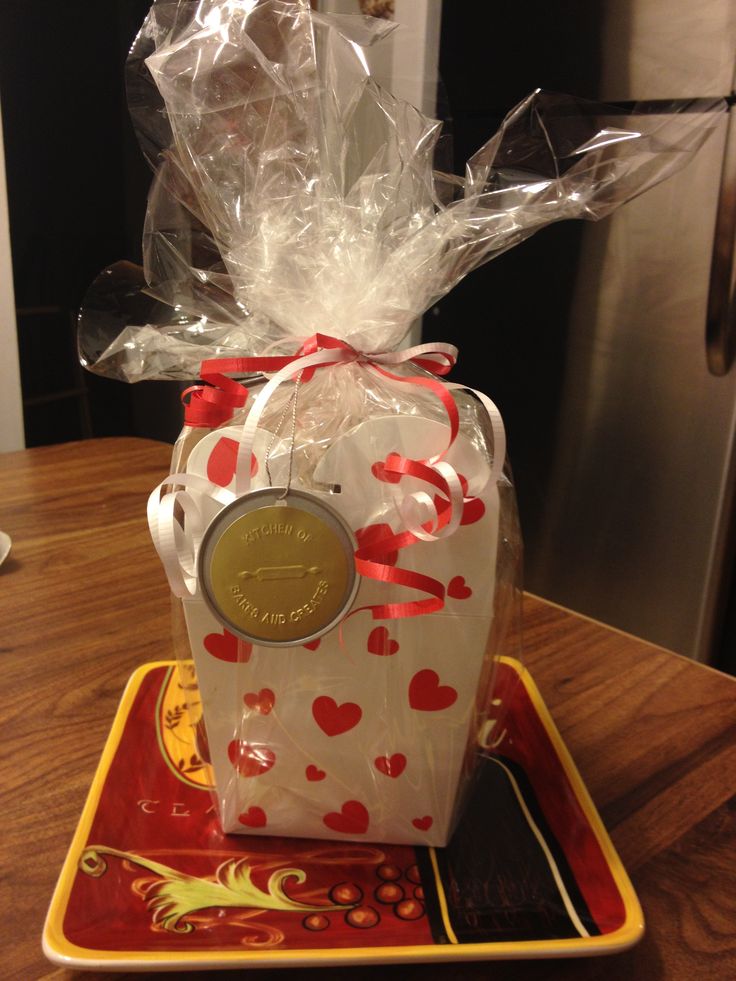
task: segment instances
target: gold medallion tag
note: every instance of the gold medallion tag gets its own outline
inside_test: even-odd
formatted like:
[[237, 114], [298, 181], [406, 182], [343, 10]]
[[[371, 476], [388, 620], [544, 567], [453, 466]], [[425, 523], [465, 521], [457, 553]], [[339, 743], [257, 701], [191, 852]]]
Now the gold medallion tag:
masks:
[[199, 581], [204, 599], [216, 617], [235, 635], [254, 644], [266, 646], [298, 646], [317, 638], [337, 624], [351, 606], [359, 584], [354, 562], [355, 537], [340, 515], [313, 495], [290, 489], [284, 500], [284, 488], [264, 488], [245, 495], [223, 509], [206, 528], [199, 554]]

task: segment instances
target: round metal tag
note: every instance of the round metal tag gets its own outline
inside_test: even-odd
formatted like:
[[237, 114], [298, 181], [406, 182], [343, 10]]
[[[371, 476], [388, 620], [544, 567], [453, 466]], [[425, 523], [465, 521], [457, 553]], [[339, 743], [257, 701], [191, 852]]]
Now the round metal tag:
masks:
[[290, 489], [283, 501], [284, 487], [256, 490], [232, 502], [215, 517], [205, 531], [199, 553], [198, 572], [202, 595], [215, 616], [235, 635], [256, 645], [281, 647], [302, 645], [324, 634], [343, 618], [353, 601], [359, 584], [354, 562], [355, 537], [340, 515], [319, 499], [304, 492]]

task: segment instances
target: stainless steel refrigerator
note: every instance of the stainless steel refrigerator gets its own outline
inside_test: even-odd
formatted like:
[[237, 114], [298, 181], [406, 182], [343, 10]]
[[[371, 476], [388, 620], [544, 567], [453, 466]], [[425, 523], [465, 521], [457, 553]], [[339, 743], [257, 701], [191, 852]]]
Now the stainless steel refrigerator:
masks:
[[[732, 343], [721, 329], [735, 330], [733, 248], [736, 211], [736, 110], [731, 111], [708, 143], [683, 171], [602, 222], [553, 227], [475, 273], [425, 318], [425, 335], [457, 342], [462, 354], [457, 376], [491, 393], [506, 417], [526, 548], [525, 586], [534, 593], [699, 660], [718, 660], [732, 574], [735, 495], [736, 368], [731, 366]], [[501, 112], [537, 85], [604, 101], [626, 102], [719, 95], [732, 99], [736, 50], [736, 5], [730, 0], [609, 0], [599, 3], [561, 2], [501, 11], [498, 6], [444, 3], [440, 63], [454, 122], [458, 161], [488, 136]]]

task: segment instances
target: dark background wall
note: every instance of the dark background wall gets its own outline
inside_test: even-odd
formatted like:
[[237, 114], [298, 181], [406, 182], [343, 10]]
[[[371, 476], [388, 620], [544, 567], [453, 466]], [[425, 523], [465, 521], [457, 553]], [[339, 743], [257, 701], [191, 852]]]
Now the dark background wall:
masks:
[[[424, 319], [424, 339], [456, 343], [461, 355], [452, 378], [488, 393], [500, 407], [507, 429], [510, 458], [518, 477], [516, 488], [526, 533], [533, 539], [543, 518], [566, 353], [566, 335], [582, 232], [581, 222], [562, 222], [549, 227], [466, 277]], [[598, 41], [600, 14], [595, 4], [582, 4], [577, 0], [557, 0], [556, 4], [536, 5], [523, 15], [518, 7], [500, 4], [469, 5], [445, 0], [442, 9], [440, 61], [440, 105], [448, 114], [453, 140], [455, 173], [463, 174], [466, 160], [494, 134], [506, 113], [537, 87], [594, 99], [599, 86], [600, 56]]]
[[131, 387], [82, 372], [76, 360], [73, 325], [79, 305], [88, 286], [103, 267], [122, 258], [140, 261], [140, 237], [150, 174], [139, 150], [126, 111], [123, 71], [126, 54], [149, 6], [149, 0], [68, 0], [64, 4], [45, 0], [4, 0], [0, 36], [0, 77], [15, 290], [27, 445], [31, 446], [89, 436], [132, 434], [174, 440], [179, 424], [178, 390], [172, 383], [147, 383]]

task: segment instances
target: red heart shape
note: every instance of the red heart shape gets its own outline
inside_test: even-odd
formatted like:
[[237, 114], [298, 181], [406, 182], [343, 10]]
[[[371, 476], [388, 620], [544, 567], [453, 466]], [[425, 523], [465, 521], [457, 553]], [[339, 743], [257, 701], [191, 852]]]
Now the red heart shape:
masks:
[[455, 576], [450, 582], [447, 587], [447, 595], [452, 598], [459, 599], [468, 599], [472, 594], [472, 589], [468, 586], [466, 584], [464, 577], [460, 576]]
[[232, 663], [240, 662], [245, 664], [249, 661], [252, 651], [252, 644], [240, 640], [226, 630], [221, 634], [208, 634], [204, 639], [204, 647], [211, 655], [221, 660]]
[[317, 650], [321, 642], [319, 638], [315, 640], [302, 645], [307, 649], [313, 651]]
[[320, 696], [314, 700], [312, 708], [313, 716], [320, 728], [329, 736], [334, 736], [348, 731], [356, 726], [362, 717], [362, 711], [358, 704], [347, 702], [340, 705], [330, 696]]
[[419, 830], [426, 831], [430, 829], [433, 823], [433, 817], [426, 815], [420, 818], [419, 817], [412, 820], [412, 825]]
[[369, 813], [363, 804], [354, 800], [349, 800], [343, 804], [340, 812], [330, 812], [323, 817], [323, 821], [327, 827], [336, 832], [348, 834], [362, 834], [367, 831], [369, 823]]
[[229, 760], [242, 777], [254, 777], [269, 771], [274, 765], [277, 760], [273, 751], [261, 745], [252, 745], [243, 741], [233, 740], [229, 743], [227, 751]]
[[[223, 436], [216, 444], [207, 461], [207, 476], [210, 481], [220, 486], [227, 487], [233, 479], [235, 471], [239, 446], [238, 441]], [[258, 465], [255, 455], [251, 455], [251, 478], [258, 472]]]
[[472, 524], [480, 520], [485, 515], [485, 507], [484, 502], [479, 498], [475, 497], [465, 498], [463, 512], [461, 519], [461, 525], [467, 525]]
[[[485, 512], [485, 505], [481, 499], [472, 497], [464, 499], [462, 514], [460, 524], [465, 525], [473, 524], [482, 518]], [[449, 501], [435, 494], [434, 501], [434, 505], [438, 515], [442, 516], [450, 507]], [[425, 523], [422, 527], [426, 530], [431, 529], [432, 521]]]
[[369, 635], [367, 643], [367, 650], [374, 655], [383, 656], [389, 656], [393, 655], [399, 650], [399, 646], [398, 642], [390, 638], [386, 627], [381, 626], [373, 629]]
[[450, 686], [443, 686], [439, 684], [439, 677], [436, 672], [430, 669], [423, 669], [416, 673], [411, 680], [409, 687], [409, 703], [412, 708], [422, 711], [438, 711], [449, 707], [457, 700], [457, 691]]
[[323, 780], [327, 773], [311, 763], [307, 767], [305, 772], [307, 780], [314, 782]]
[[265, 811], [261, 808], [257, 806], [250, 806], [247, 811], [239, 815], [238, 821], [247, 827], [258, 828], [266, 826], [267, 822], [267, 817]]
[[[370, 546], [377, 544], [382, 540], [393, 536], [394, 533], [389, 524], [384, 523], [374, 524], [357, 530], [355, 533], [359, 548]], [[393, 566], [398, 560], [398, 549], [381, 554], [375, 554], [374, 561], [381, 561], [385, 564]]]
[[397, 753], [390, 756], [384, 756], [376, 758], [374, 762], [377, 770], [388, 777], [395, 778], [399, 777], [404, 770], [407, 762], [406, 758], [402, 753]]
[[207, 461], [207, 476], [210, 481], [224, 487], [228, 486], [234, 475], [239, 444], [234, 439], [223, 437], [216, 444]]
[[275, 694], [271, 689], [265, 688], [256, 693], [252, 692], [244, 694], [243, 701], [248, 708], [263, 715], [268, 715], [271, 711], [275, 702]]
[[386, 470], [384, 461], [379, 461], [371, 465], [371, 471], [374, 477], [383, 482], [392, 483], [399, 483], [401, 479], [402, 475], [397, 473], [387, 472]]

